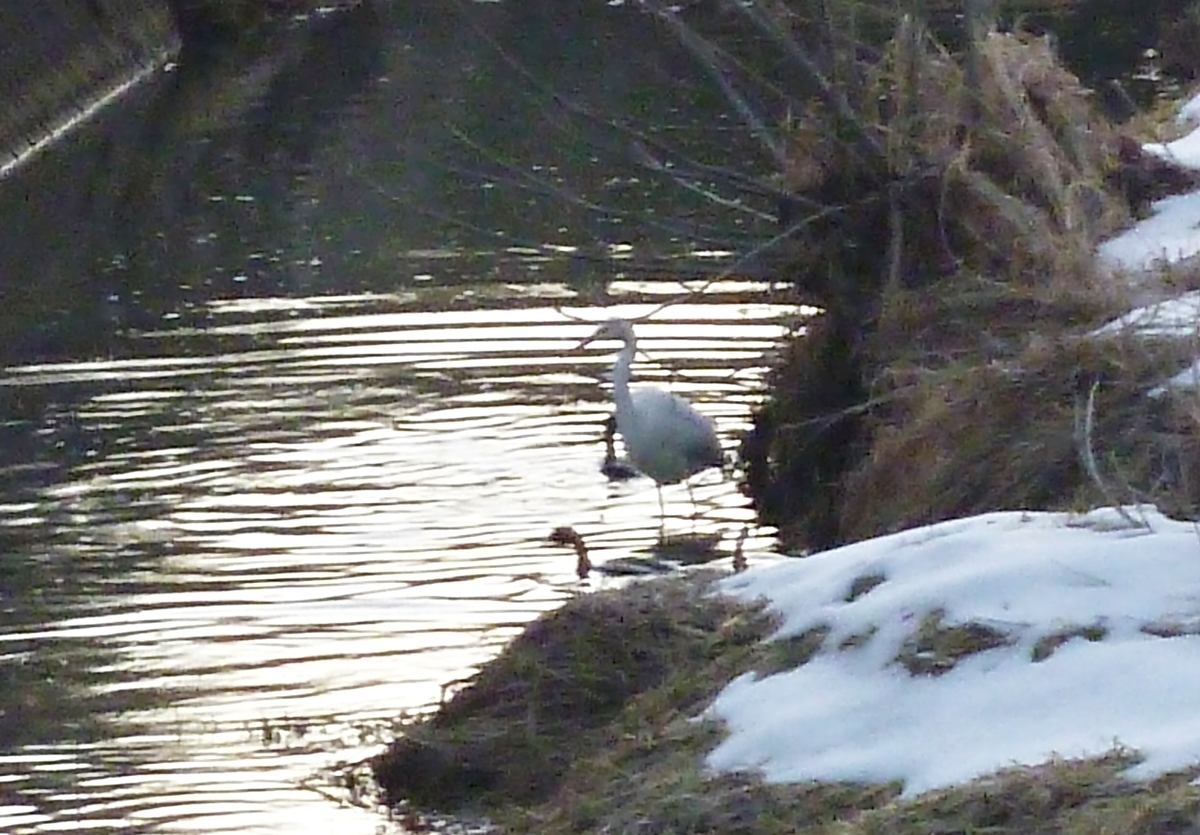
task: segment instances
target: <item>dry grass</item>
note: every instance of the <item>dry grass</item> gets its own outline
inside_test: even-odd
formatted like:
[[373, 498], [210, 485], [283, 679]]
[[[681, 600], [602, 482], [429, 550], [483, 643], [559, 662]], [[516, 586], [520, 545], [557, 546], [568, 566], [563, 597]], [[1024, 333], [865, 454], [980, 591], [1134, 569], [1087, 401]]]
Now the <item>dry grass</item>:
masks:
[[[1077, 276], [1080, 265], [1088, 263], [1094, 242], [1117, 229], [1129, 219], [1126, 203], [1106, 186], [1115, 166], [1119, 139], [1113, 128], [1093, 113], [1089, 92], [1059, 63], [1046, 39], [992, 33], [977, 44], [979, 78], [972, 80], [964, 64], [939, 50], [936, 45], [901, 33], [893, 42], [890, 59], [878, 65], [876, 85], [893, 112], [875, 111], [873, 120], [886, 125], [892, 169], [903, 174], [923, 170], [938, 171], [936, 204], [905, 207], [933, 213], [944, 254], [962, 275], [975, 272], [1022, 282], [1055, 280], [1059, 275]], [[920, 258], [910, 245], [905, 255]], [[913, 244], [929, 245], [918, 237]]]
[[[1157, 344], [1135, 339], [1034, 340], [1011, 360], [985, 363], [970, 359], [940, 368], [914, 370], [889, 393], [889, 403], [872, 413], [870, 454], [846, 475], [846, 501], [841, 505], [840, 535], [850, 540], [979, 512], [1007, 509], [1078, 510], [1113, 501], [1153, 501], [1167, 512], [1191, 516], [1200, 506], [1200, 475], [1195, 464], [1200, 448], [1196, 419], [1170, 399], [1150, 398], [1146, 392], [1195, 354], [1196, 345], [1169, 340]], [[1090, 446], [1113, 495], [1104, 494], [1081, 463], [1082, 440], [1078, 424], [1086, 405], [1085, 393], [1093, 381], [1100, 381]]]
[[375, 762], [375, 772], [390, 801], [406, 800], [438, 809], [500, 797], [505, 802], [531, 803], [554, 794], [572, 763], [610, 734], [616, 719], [622, 734], [638, 734], [640, 724], [666, 723], [665, 713], [685, 717], [735, 675], [747, 668], [771, 622], [761, 609], [706, 595], [709, 575], [634, 584], [626, 588], [582, 596], [535, 622], [428, 720], [415, 725]]
[[1082, 760], [1055, 760], [1039, 767], [1009, 769], [959, 787], [933, 791], [911, 801], [899, 801], [865, 813], [854, 825], [843, 830], [841, 835], [925, 835], [932, 832], [985, 833], [992, 835], [1023, 835], [1028, 832], [1061, 835], [1142, 835], [1195, 832], [1195, 819], [1200, 807], [1200, 790], [1187, 784], [1188, 774], [1171, 775], [1151, 784], [1136, 784], [1122, 777], [1121, 772], [1138, 761], [1134, 754], [1118, 749], [1104, 757]]
[[896, 659], [911, 675], [941, 675], [951, 670], [960, 659], [1009, 644], [1012, 639], [1004, 633], [988, 625], [972, 622], [957, 624], [945, 624], [945, 612], [939, 610], [931, 613], [924, 618], [916, 630], [903, 644]]
[[[762, 519], [780, 528], [785, 549], [823, 549], [899, 529], [983, 511], [1007, 509], [1075, 509], [1120, 499], [1158, 501], [1166, 512], [1192, 514], [1200, 505], [1196, 472], [1198, 411], [1146, 397], [1146, 392], [1197, 354], [1195, 340], [1087, 339], [1086, 332], [1150, 296], [1159, 298], [1196, 285], [1200, 270], [1195, 264], [1126, 282], [1098, 267], [1093, 252], [1098, 241], [1120, 228], [1153, 189], [1139, 179], [1149, 169], [1121, 162], [1131, 144], [1093, 112], [1090, 94], [1059, 63], [1046, 40], [993, 33], [977, 43], [975, 74], [906, 22], [873, 67], [858, 112], [886, 141], [890, 183], [883, 185], [829, 144], [830, 125], [808, 125], [797, 133], [791, 185], [811, 197], [839, 195], [844, 208], [834, 220], [815, 219], [801, 234], [806, 262], [797, 269], [797, 286], [821, 300], [826, 312], [790, 342], [770, 381], [770, 393], [743, 448], [747, 486]], [[1098, 382], [1093, 449], [1109, 491], [1081, 466], [1080, 397]]]
[[[720, 724], [697, 718], [726, 681], [751, 669], [764, 676], [805, 664], [817, 653], [846, 650], [826, 645], [827, 630], [817, 629], [787, 641], [761, 642], [774, 625], [762, 610], [707, 596], [708, 578], [657, 580], [575, 601], [558, 613], [541, 618], [505, 655], [488, 665], [467, 689], [413, 735], [440, 750], [489, 740], [486, 751], [473, 748], [474, 764], [496, 772], [486, 788], [466, 782], [437, 796], [441, 806], [483, 803], [495, 831], [547, 835], [588, 832], [750, 835], [918, 835], [977, 832], [991, 835], [1193, 833], [1200, 806], [1200, 789], [1190, 782], [1197, 770], [1175, 773], [1144, 784], [1128, 780], [1121, 772], [1138, 761], [1135, 753], [1120, 749], [1086, 760], [1053, 760], [1041, 766], [1013, 768], [961, 785], [903, 799], [900, 785], [817, 782], [783, 785], [764, 783], [755, 773], [715, 774], [704, 769], [703, 757], [725, 734]], [[645, 627], [663, 617], [697, 627], [664, 634], [661, 660], [673, 660], [644, 681], [656, 681], [601, 713], [562, 711], [564, 700], [539, 697], [544, 681], [597, 683], [591, 657], [611, 657], [611, 644], [628, 645], [645, 637]], [[917, 628], [909, 645], [911, 658], [942, 659], [948, 669], [957, 659], [993, 648], [1007, 639], [971, 624], [947, 624], [935, 615]], [[375, 761], [377, 777], [390, 783], [393, 803], [401, 798], [396, 750]], [[553, 713], [554, 722], [530, 729], [515, 698], [534, 697], [537, 712]], [[625, 654], [626, 670], [608, 670], [611, 681], [635, 680], [650, 667]], [[536, 793], [525, 790], [530, 769], [548, 767]], [[936, 675], [944, 669], [909, 665], [903, 651], [897, 661], [916, 675]], [[1063, 632], [1059, 641], [1095, 637], [1087, 627]], [[515, 768], [527, 776], [510, 785], [499, 775]], [[421, 817], [409, 806], [404, 819], [418, 821]], [[547, 760], [545, 750], [559, 751], [560, 760]], [[608, 624], [598, 629], [592, 618], [600, 614]], [[405, 767], [430, 766], [409, 757]], [[453, 779], [449, 771], [433, 769], [437, 777]], [[407, 795], [430, 803], [430, 795]], [[426, 782], [407, 781], [424, 791]]]
[[[762, 833], [799, 833], [803, 835], [920, 835], [956, 833], [1088, 835], [1195, 834], [1200, 813], [1200, 789], [1191, 782], [1199, 769], [1184, 770], [1144, 783], [1128, 780], [1121, 772], [1140, 761], [1136, 753], [1118, 748], [1103, 756], [1076, 760], [1054, 759], [1040, 766], [1009, 768], [964, 784], [903, 799], [898, 783], [868, 784], [817, 782], [783, 785], [763, 783], [754, 773], [716, 775], [703, 769], [702, 758], [724, 735], [718, 724], [691, 720], [712, 694], [678, 682], [674, 686], [649, 691], [633, 700], [597, 745], [590, 747], [565, 774], [560, 790], [541, 805], [499, 809], [500, 828], [505, 832], [553, 835], [584, 832], [755, 835]], [[918, 629], [916, 638], [928, 638], [930, 653], [962, 657], [994, 647], [998, 637], [967, 626], [955, 627], [932, 621]], [[783, 654], [799, 649], [799, 663], [806, 663], [824, 637], [818, 630], [797, 638]], [[719, 664], [722, 681], [733, 669]], [[1080, 629], [1077, 636], [1091, 640], [1091, 630]], [[937, 674], [938, 670], [918, 669], [913, 674]], [[743, 655], [733, 667], [745, 667]]]
[[[766, 784], [754, 773], [715, 774], [704, 768], [704, 757], [725, 735], [717, 721], [697, 719], [722, 687], [740, 673], [768, 675], [801, 666], [817, 654], [847, 650], [827, 644], [828, 630], [817, 628], [791, 639], [762, 642], [777, 624], [762, 610], [710, 595], [712, 574], [655, 580], [576, 599], [559, 611], [542, 617], [434, 716], [411, 728], [407, 740], [421, 741], [420, 756], [404, 738], [373, 763], [377, 777], [389, 790], [390, 802], [406, 801], [403, 820], [421, 822], [416, 806], [467, 807], [488, 812], [494, 831], [546, 835], [589, 832], [748, 835], [920, 835], [977, 832], [991, 835], [1193, 833], [1200, 807], [1200, 788], [1190, 783], [1199, 768], [1138, 784], [1121, 775], [1138, 757], [1119, 748], [1104, 756], [1010, 769], [961, 785], [903, 799], [900, 785], [815, 782], [788, 785]], [[915, 675], [936, 675], [961, 658], [1005, 644], [1008, 638], [975, 624], [949, 624], [935, 614], [919, 625], [897, 661]], [[1093, 629], [1064, 629], [1058, 643], [1074, 638], [1093, 639]], [[866, 595], [879, 578], [870, 578], [857, 593]]]
[[1043, 637], [1036, 642], [1031, 652], [1031, 660], [1038, 662], [1048, 659], [1058, 648], [1075, 639], [1082, 639], [1092, 642], [1102, 641], [1108, 633], [1108, 629], [1102, 624], [1092, 624], [1084, 626], [1072, 626]]

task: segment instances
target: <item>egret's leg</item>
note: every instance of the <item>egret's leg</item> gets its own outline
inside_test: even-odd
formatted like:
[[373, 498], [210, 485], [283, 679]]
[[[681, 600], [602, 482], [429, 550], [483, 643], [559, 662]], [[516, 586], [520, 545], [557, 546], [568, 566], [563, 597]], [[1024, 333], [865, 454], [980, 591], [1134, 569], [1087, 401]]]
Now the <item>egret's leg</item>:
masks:
[[696, 521], [698, 514], [698, 510], [695, 499], [692, 486], [690, 482], [685, 482], [693, 508], [692, 519], [692, 526], [693, 534], [695, 531]]
[[665, 510], [661, 488], [661, 484], [656, 483], [656, 487], [658, 494], [658, 499], [660, 507], [660, 526], [659, 537], [660, 541], [665, 540]]

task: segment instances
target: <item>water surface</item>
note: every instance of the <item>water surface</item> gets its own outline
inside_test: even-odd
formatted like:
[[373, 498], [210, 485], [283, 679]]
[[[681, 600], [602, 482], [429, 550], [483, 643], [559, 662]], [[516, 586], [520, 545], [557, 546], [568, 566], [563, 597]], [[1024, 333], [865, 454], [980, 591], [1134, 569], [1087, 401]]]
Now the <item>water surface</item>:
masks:
[[[266, 60], [221, 53], [167, 72], [0, 190], [5, 236], [0, 304], [0, 831], [373, 833], [386, 819], [336, 786], [336, 767], [376, 753], [403, 717], [427, 710], [537, 615], [611, 579], [577, 580], [573, 553], [546, 542], [552, 528], [570, 524], [586, 537], [594, 563], [648, 552], [658, 537], [658, 505], [651, 481], [608, 484], [600, 474], [602, 421], [611, 408], [603, 379], [617, 346], [571, 349], [608, 315], [643, 318], [635, 380], [671, 387], [713, 418], [731, 454], [761, 392], [765, 357], [794, 318], [789, 294], [764, 279], [761, 261], [737, 258], [777, 233], [767, 206], [716, 203], [637, 163], [627, 140], [556, 110], [521, 65], [583, 102], [628, 115], [698, 158], [759, 164], [712, 95], [633, 10], [597, 3], [585, 16], [531, 18], [516, 4], [456, 5], [458, 18], [418, 2], [375, 5], [284, 32]], [[722, 566], [745, 527], [750, 559], [769, 559], [772, 531], [758, 530], [734, 479], [713, 470], [695, 480], [696, 520], [684, 486], [666, 488], [668, 532], [713, 535]]]
[[[571, 553], [545, 543], [553, 526], [572, 524], [586, 537], [596, 561], [648, 551], [657, 539], [657, 505], [652, 481], [607, 484], [599, 473], [601, 421], [610, 408], [599, 380], [612, 352], [568, 353], [590, 327], [570, 320], [528, 288], [490, 286], [494, 307], [436, 312], [418, 297], [357, 296], [214, 301], [210, 327], [140, 333], [127, 356], [9, 367], [0, 377], [3, 397], [42, 416], [7, 422], [2, 465], [9, 488], [0, 510], [0, 534], [5, 542], [2, 727], [8, 743], [0, 764], [4, 827], [17, 832], [49, 832], [67, 823], [155, 831], [325, 831], [365, 814], [330, 802], [326, 767], [368, 756], [402, 713], [436, 704], [443, 684], [467, 675], [535, 615], [604, 580], [578, 583]], [[668, 308], [640, 328], [643, 347], [662, 367], [638, 367], [638, 377], [671, 385], [716, 419], [725, 444], [733, 448], [761, 385], [762, 359], [781, 332], [785, 308], [747, 301], [757, 288], [741, 284], [742, 304], [723, 294]], [[733, 483], [714, 471], [695, 480], [700, 516], [694, 523], [684, 487], [667, 488], [668, 531], [720, 534], [723, 561], [752, 515]], [[770, 547], [767, 533], [754, 533], [750, 553]], [[596, 318], [611, 312], [579, 308], [571, 313]], [[662, 289], [639, 284], [628, 288], [643, 295]]]

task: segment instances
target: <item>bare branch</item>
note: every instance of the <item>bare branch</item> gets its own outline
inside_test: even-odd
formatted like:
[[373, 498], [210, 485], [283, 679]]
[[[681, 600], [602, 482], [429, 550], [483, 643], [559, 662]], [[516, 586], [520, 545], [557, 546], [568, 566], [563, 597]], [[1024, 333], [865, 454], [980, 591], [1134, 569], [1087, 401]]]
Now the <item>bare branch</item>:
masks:
[[[625, 211], [591, 201], [581, 195], [543, 178], [535, 176], [522, 168], [502, 159], [491, 149], [470, 137], [466, 132], [450, 124], [448, 129], [453, 137], [479, 155], [511, 175], [507, 184], [547, 195], [592, 212], [609, 217], [635, 221], [644, 226], [661, 229], [675, 235], [711, 244], [730, 245], [727, 238], [709, 236], [706, 232], [728, 231], [692, 222], [685, 228], [645, 214]], [[480, 180], [490, 178], [480, 174]], [[449, 170], [454, 170], [449, 166], [442, 166]]]
[[763, 146], [768, 151], [777, 167], [783, 169], [787, 167], [788, 159], [782, 143], [766, 125], [733, 84], [719, 59], [720, 53], [712, 44], [689, 27], [674, 10], [659, 3], [642, 0], [643, 7], [660, 19], [669, 28], [679, 41], [697, 60], [700, 65], [718, 85], [727, 100], [737, 111]]
[[876, 138], [859, 118], [842, 92], [836, 88], [813, 60], [800, 46], [792, 35], [781, 26], [778, 21], [765, 14], [758, 4], [728, 1], [727, 5], [741, 13], [762, 32], [778, 44], [782, 51], [810, 82], [825, 105], [840, 121], [855, 133], [859, 152], [869, 161], [881, 164], [886, 160], [885, 151]]
[[713, 203], [732, 210], [751, 215], [759, 220], [776, 221], [775, 216], [755, 209], [747, 205], [739, 198], [726, 198], [716, 193], [711, 189], [693, 181], [650, 155], [644, 148], [639, 149], [635, 146], [635, 151], [642, 165], [655, 172], [670, 179], [677, 185], [685, 190], [690, 191]]
[[478, 26], [471, 16], [464, 16], [464, 23], [500, 57], [517, 76], [565, 111], [604, 129], [613, 131], [629, 141], [636, 155], [639, 149], [655, 149], [659, 156], [669, 157], [675, 165], [717, 177], [749, 192], [776, 199], [793, 196], [767, 181], [695, 160], [669, 144], [616, 118], [600, 114], [585, 104], [567, 97], [531, 73], [529, 69], [507, 51], [487, 32]]
[[1130, 527], [1149, 527], [1144, 520], [1138, 521], [1128, 512], [1101, 476], [1094, 453], [1093, 436], [1095, 405], [1095, 396], [1099, 386], [1099, 380], [1094, 380], [1089, 389], [1086, 404], [1081, 411], [1077, 397], [1076, 403], [1075, 426], [1076, 444], [1081, 463], [1086, 473], [1099, 490], [1106, 500]]

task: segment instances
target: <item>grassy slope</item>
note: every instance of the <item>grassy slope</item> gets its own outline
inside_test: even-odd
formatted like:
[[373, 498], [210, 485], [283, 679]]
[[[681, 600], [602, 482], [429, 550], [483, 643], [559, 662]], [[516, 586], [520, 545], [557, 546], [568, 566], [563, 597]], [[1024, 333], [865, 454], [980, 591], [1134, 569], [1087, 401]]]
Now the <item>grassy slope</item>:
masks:
[[[1118, 750], [1094, 760], [1056, 760], [1034, 768], [1012, 768], [970, 783], [908, 799], [899, 797], [900, 786], [830, 783], [766, 785], [754, 774], [713, 775], [703, 767], [704, 756], [725, 733], [718, 722], [697, 719], [725, 683], [744, 672], [766, 675], [803, 664], [823, 649], [821, 629], [780, 642], [762, 642], [775, 623], [767, 612], [711, 595], [712, 574], [646, 581], [624, 589], [584, 595], [536, 622], [433, 718], [410, 729], [410, 736], [440, 747], [466, 746], [469, 761], [505, 776], [498, 781], [459, 780], [468, 772], [439, 769], [403, 774], [417, 762], [403, 759], [403, 740], [374, 762], [377, 776], [399, 803], [408, 780], [426, 805], [483, 810], [501, 831], [550, 835], [585, 832], [858, 835], [928, 835], [932, 833], [1160, 835], [1195, 832], [1200, 811], [1200, 788], [1191, 784], [1200, 768], [1137, 784], [1120, 774], [1137, 760], [1136, 752]], [[945, 664], [988, 646], [986, 637], [948, 630], [943, 634], [923, 623], [920, 636], [945, 650]], [[576, 701], [585, 691], [613, 694], [612, 702]], [[913, 675], [930, 675], [930, 670], [909, 668]]]

